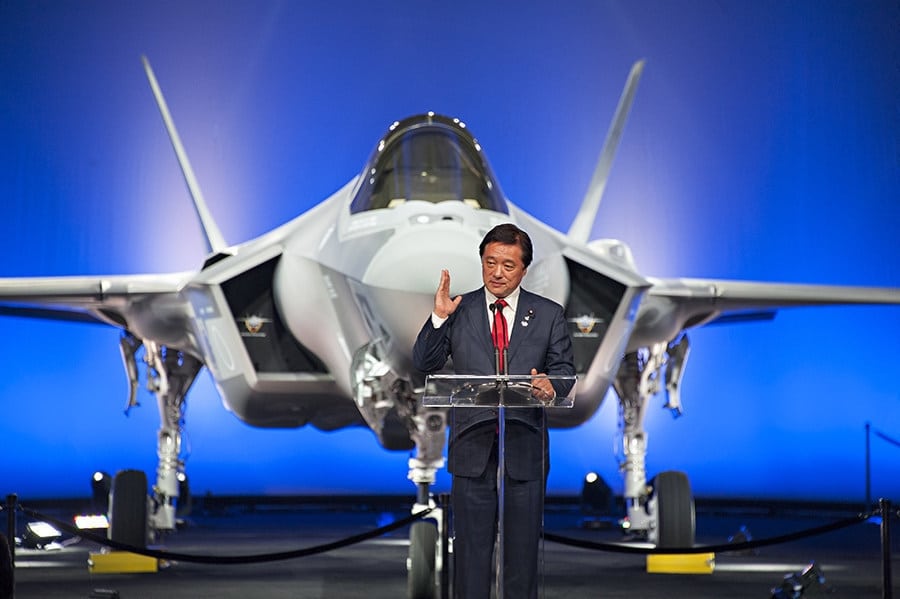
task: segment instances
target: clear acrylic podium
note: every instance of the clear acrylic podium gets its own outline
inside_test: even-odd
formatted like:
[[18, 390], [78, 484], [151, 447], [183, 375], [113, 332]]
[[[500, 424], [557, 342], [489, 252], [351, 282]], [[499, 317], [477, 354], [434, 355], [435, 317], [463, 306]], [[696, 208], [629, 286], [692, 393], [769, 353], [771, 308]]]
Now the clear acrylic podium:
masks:
[[[503, 599], [504, 537], [505, 453], [506, 429], [506, 409], [560, 409], [573, 408], [577, 376], [521, 375], [460, 375], [436, 374], [427, 376], [422, 401], [423, 406], [434, 408], [498, 408], [498, 465], [497, 480], [498, 508], [497, 562], [496, 599]], [[549, 380], [557, 392], [551, 396], [546, 394], [532, 384], [538, 379]]]

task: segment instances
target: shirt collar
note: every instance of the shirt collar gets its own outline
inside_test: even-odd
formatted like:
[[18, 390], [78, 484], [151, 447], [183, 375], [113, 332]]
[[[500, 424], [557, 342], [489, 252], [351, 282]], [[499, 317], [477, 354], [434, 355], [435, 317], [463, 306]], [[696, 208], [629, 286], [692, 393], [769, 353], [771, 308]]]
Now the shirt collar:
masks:
[[[521, 286], [517, 286], [509, 295], [503, 298], [512, 312], [513, 317], [516, 313], [519, 296], [520, 296]], [[498, 298], [485, 288], [486, 304], [487, 309], [490, 310], [490, 305], [496, 302]]]

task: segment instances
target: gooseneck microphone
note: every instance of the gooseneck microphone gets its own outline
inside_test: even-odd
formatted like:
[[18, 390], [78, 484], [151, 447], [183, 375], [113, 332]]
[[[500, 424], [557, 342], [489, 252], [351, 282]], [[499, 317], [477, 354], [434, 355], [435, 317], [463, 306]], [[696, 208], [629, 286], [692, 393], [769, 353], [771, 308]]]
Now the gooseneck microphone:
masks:
[[[494, 347], [495, 369], [495, 374], [500, 377], [501, 373], [501, 357], [500, 350], [498, 346], [496, 336], [492, 333], [492, 339]], [[490, 303], [489, 308], [492, 314], [492, 317], [496, 317], [497, 305], [494, 303]]]

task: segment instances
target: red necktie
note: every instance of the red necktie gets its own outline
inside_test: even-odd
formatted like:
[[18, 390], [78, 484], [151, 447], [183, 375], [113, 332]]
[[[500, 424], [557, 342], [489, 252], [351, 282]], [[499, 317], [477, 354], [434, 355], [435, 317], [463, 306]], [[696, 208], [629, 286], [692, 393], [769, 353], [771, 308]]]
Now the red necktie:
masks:
[[499, 299], [492, 305], [495, 307], [493, 317], [492, 340], [494, 347], [498, 350], [499, 358], [499, 370], [502, 374], [506, 372], [506, 366], [504, 363], [504, 350], [508, 348], [508, 335], [507, 322], [503, 314], [503, 308], [508, 305], [503, 299]]

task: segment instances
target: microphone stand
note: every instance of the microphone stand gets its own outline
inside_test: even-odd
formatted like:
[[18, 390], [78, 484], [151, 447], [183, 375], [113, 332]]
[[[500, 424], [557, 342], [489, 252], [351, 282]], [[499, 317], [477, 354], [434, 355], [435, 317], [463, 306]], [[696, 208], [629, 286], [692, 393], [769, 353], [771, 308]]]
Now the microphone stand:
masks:
[[507, 374], [506, 369], [508, 365], [508, 348], [503, 348], [503, 360], [501, 369], [500, 350], [495, 348], [496, 373], [500, 389], [498, 407], [498, 459], [497, 472], [498, 506], [497, 510], [498, 516], [498, 540], [497, 545], [498, 555], [497, 566], [496, 595], [497, 599], [504, 599], [505, 526], [505, 457], [506, 425], [504, 393], [506, 382], [499, 379]]

